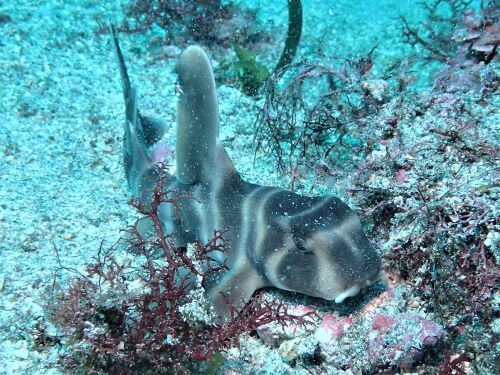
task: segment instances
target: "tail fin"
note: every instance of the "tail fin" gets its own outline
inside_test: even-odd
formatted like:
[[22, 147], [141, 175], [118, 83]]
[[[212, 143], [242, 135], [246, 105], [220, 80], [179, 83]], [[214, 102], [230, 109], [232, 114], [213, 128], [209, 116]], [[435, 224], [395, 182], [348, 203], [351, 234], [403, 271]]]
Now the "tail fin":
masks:
[[182, 53], [179, 64], [178, 71], [179, 80], [182, 92], [178, 105], [178, 117], [176, 147], [176, 173], [178, 181], [185, 184], [191, 184], [208, 181], [216, 167], [217, 147], [217, 141], [219, 126], [219, 115], [215, 82], [210, 63], [204, 51], [199, 46], [190, 46]]

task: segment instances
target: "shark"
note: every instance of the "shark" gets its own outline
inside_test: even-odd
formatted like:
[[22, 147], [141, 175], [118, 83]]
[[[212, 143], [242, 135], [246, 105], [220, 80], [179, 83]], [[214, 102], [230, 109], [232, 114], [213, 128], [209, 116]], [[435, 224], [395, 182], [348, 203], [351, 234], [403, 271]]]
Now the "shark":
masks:
[[[177, 69], [179, 90], [175, 147], [175, 175], [169, 182], [169, 188], [192, 194], [196, 199], [183, 201], [177, 214], [167, 205], [161, 206], [161, 219], [166, 231], [175, 232], [176, 246], [185, 246], [196, 241], [204, 243], [211, 239], [214, 231], [224, 229], [229, 240], [230, 251], [216, 255], [215, 260], [226, 263], [228, 268], [206, 287], [206, 294], [218, 313], [223, 316], [229, 313], [228, 300], [240, 308], [250, 300], [255, 291], [268, 286], [341, 303], [377, 281], [381, 276], [381, 258], [367, 237], [357, 214], [336, 196], [306, 196], [273, 186], [263, 186], [243, 180], [218, 137], [220, 120], [215, 80], [209, 58], [201, 47], [193, 45], [185, 49], [180, 56]], [[136, 88], [131, 84], [116, 32], [111, 30], [122, 80], [126, 119], [124, 128], [123, 157], [126, 178], [133, 195], [138, 197], [153, 188], [158, 176], [150, 150], [163, 136], [166, 127], [162, 122], [143, 115], [138, 109]]]

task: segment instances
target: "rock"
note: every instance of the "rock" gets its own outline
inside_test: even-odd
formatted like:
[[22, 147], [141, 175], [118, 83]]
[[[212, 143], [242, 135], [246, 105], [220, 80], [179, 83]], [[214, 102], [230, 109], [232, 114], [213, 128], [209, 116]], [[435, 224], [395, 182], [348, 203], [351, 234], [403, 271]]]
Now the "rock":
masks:
[[284, 360], [289, 362], [294, 360], [297, 358], [297, 354], [295, 350], [295, 341], [297, 340], [289, 340], [285, 341], [279, 346], [278, 351]]
[[376, 100], [380, 102], [383, 102], [386, 94], [388, 90], [388, 84], [386, 81], [382, 80], [367, 80], [369, 81], [365, 81], [361, 82], [361, 87], [366, 91]]
[[[279, 355], [288, 362], [302, 358], [313, 357], [316, 349], [325, 364], [334, 368], [355, 370], [390, 367], [399, 368], [409, 368], [422, 358], [426, 351], [439, 343], [444, 334], [442, 328], [416, 310], [406, 308], [401, 299], [403, 295], [389, 287], [375, 298], [367, 299], [360, 309], [353, 309], [349, 314], [349, 309], [316, 311], [310, 323], [313, 328], [308, 330], [300, 327], [288, 327], [284, 329], [280, 326], [272, 324], [259, 328], [258, 334], [267, 344], [278, 348]], [[289, 312], [295, 311], [303, 314], [312, 311], [313, 307], [300, 305], [294, 307], [290, 305]]]

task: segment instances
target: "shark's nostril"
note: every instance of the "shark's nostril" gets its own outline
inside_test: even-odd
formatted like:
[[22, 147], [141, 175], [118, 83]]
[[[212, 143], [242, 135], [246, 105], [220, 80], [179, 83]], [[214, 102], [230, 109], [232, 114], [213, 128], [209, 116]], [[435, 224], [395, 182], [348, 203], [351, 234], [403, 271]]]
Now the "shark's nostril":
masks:
[[385, 274], [384, 273], [381, 269], [375, 276], [369, 279], [366, 279], [361, 282], [361, 291], [366, 291], [367, 288], [374, 284], [379, 280], [382, 279]]
[[366, 265], [365, 271], [363, 275], [363, 279], [368, 283], [370, 283], [366, 285], [370, 285], [381, 278], [383, 274], [380, 263], [374, 264], [376, 263], [371, 263], [368, 265]]
[[365, 285], [368, 286], [372, 285], [375, 283], [379, 280], [383, 278], [385, 274], [383, 270], [380, 270], [374, 277], [369, 279], [365, 280]]

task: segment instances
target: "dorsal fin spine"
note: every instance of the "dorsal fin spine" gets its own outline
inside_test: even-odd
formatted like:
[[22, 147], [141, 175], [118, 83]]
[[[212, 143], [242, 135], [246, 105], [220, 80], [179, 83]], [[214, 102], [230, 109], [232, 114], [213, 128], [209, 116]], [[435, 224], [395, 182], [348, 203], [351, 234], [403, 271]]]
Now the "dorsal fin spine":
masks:
[[131, 85], [127, 70], [125, 61], [121, 50], [116, 32], [114, 26], [110, 24], [110, 28], [112, 35], [119, 66], [123, 89], [123, 93], [126, 104], [131, 96]]
[[138, 197], [142, 189], [143, 178], [152, 165], [151, 161], [147, 153], [140, 116], [137, 106], [137, 93], [135, 88], [131, 84], [122, 52], [119, 43], [118, 37], [112, 24], [110, 26], [118, 62], [122, 84], [125, 106], [126, 120], [124, 126], [124, 137], [123, 141], [124, 149], [124, 162], [125, 172], [129, 186], [134, 196]]
[[219, 123], [219, 116], [215, 81], [210, 63], [204, 51], [199, 46], [190, 46], [182, 53], [179, 63], [178, 72], [180, 87], [182, 92], [178, 104], [178, 117], [176, 147], [177, 180], [185, 184], [210, 183], [215, 174], [217, 151], [217, 143]]

